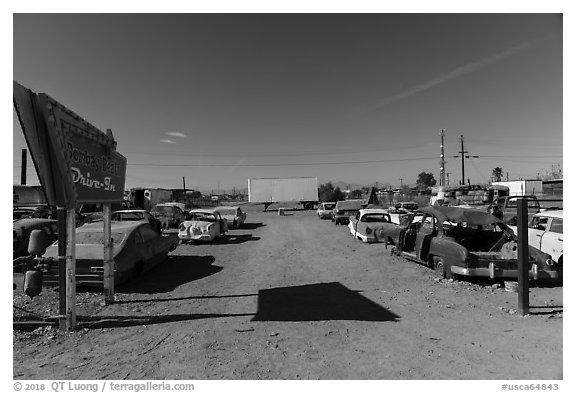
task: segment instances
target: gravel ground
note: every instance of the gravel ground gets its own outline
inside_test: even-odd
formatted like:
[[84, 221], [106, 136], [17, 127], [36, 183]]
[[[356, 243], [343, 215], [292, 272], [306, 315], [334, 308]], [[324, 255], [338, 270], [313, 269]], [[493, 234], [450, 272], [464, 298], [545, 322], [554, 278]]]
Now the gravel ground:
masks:
[[[439, 280], [428, 268], [391, 255], [383, 244], [364, 244], [352, 237], [347, 228], [318, 218], [313, 211], [289, 211], [286, 216], [247, 205], [248, 219], [244, 228], [230, 231], [226, 238], [211, 244], [181, 245], [161, 264], [135, 281], [117, 288], [116, 303], [103, 306], [102, 293], [79, 289], [77, 297], [78, 330], [65, 334], [51, 327], [40, 327], [32, 331], [13, 330], [13, 379], [186, 379], [291, 379], [449, 380], [460, 379], [550, 380], [563, 378], [563, 287], [531, 286], [530, 291], [530, 314], [524, 318], [516, 313], [518, 294], [506, 291], [502, 285], [480, 280]], [[23, 320], [57, 315], [58, 293], [46, 288], [39, 297], [29, 299], [21, 293], [21, 282], [14, 295], [14, 319]]]

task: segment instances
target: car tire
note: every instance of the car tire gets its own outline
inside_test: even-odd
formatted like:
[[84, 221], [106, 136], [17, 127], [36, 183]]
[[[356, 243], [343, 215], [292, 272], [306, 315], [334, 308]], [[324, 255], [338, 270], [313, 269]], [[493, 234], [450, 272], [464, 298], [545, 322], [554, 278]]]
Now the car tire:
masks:
[[450, 271], [446, 269], [446, 267], [445, 263], [442, 258], [437, 256], [433, 256], [432, 259], [434, 269], [436, 274], [439, 278], [448, 279], [452, 279], [454, 278], [454, 274]]

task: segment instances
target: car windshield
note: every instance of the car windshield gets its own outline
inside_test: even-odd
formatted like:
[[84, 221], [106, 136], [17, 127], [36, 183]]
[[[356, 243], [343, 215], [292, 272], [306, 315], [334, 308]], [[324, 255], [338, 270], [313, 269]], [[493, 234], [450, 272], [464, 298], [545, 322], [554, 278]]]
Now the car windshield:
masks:
[[361, 219], [362, 222], [389, 222], [388, 216], [384, 214], [380, 213], [373, 213], [369, 214], [365, 214]]
[[211, 213], [193, 212], [195, 213], [190, 213], [189, 218], [190, 221], [202, 221], [215, 222], [216, 220], [215, 216]]
[[141, 212], [116, 212], [111, 215], [111, 220], [116, 221], [136, 221], [144, 219], [143, 213]]
[[237, 209], [231, 208], [222, 208], [217, 210], [220, 214], [225, 215], [236, 215], [237, 211]]
[[172, 206], [154, 206], [151, 210], [150, 212], [153, 213], [173, 213], [175, 210], [176, 209]]
[[336, 204], [324, 204], [323, 207], [326, 210], [333, 210], [335, 205]]
[[[76, 244], [90, 245], [102, 245], [104, 244], [103, 240], [104, 236], [104, 232], [80, 232], [76, 234]], [[126, 234], [121, 232], [111, 232], [112, 243], [117, 245], [121, 243], [125, 239]]]

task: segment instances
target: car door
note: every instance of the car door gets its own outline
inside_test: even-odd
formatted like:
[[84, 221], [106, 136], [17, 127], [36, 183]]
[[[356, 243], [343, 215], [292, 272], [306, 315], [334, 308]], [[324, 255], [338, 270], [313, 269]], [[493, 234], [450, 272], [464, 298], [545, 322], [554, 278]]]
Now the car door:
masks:
[[422, 221], [419, 229], [416, 235], [416, 241], [415, 246], [416, 256], [421, 260], [426, 260], [427, 255], [429, 251], [431, 239], [437, 234], [438, 230], [436, 217], [426, 214], [422, 217]]
[[357, 232], [358, 224], [360, 220], [360, 212], [358, 212], [354, 215], [352, 215], [350, 216], [348, 226], [351, 234], [355, 237], [356, 237]]
[[542, 216], [534, 216], [530, 222], [528, 226], [528, 244], [538, 249], [542, 250], [542, 235], [544, 234], [547, 227], [549, 218]]
[[541, 250], [551, 255], [553, 260], [557, 261], [563, 253], [563, 218], [551, 218], [548, 223], [547, 229], [541, 236]]
[[155, 264], [162, 255], [166, 248], [166, 241], [163, 236], [159, 235], [157, 231], [149, 224], [144, 224], [137, 229], [142, 239], [141, 249], [140, 254], [145, 265], [150, 266]]

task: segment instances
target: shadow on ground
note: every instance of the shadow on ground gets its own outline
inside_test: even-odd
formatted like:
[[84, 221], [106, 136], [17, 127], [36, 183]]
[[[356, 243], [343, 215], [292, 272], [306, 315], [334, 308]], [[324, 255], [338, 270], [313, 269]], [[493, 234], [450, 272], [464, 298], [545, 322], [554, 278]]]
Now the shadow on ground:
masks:
[[186, 321], [210, 318], [221, 318], [230, 317], [249, 316], [254, 314], [176, 314], [172, 315], [142, 316], [112, 316], [108, 317], [102, 316], [77, 316], [77, 328], [80, 329], [86, 328], [91, 329], [114, 328], [158, 324]]
[[218, 240], [218, 244], [225, 244], [223, 245], [232, 244], [240, 244], [251, 241], [257, 241], [261, 239], [260, 237], [255, 237], [250, 234], [236, 235], [232, 233], [232, 235], [229, 231], [228, 234], [222, 238]]
[[259, 291], [257, 312], [252, 321], [307, 321], [340, 320], [379, 321], [397, 321], [399, 316], [382, 307], [378, 304], [336, 282], [268, 289]]
[[260, 223], [245, 223], [247, 222], [243, 223], [239, 229], [253, 230], [258, 228], [266, 226], [266, 224]]
[[165, 261], [144, 274], [139, 278], [125, 284], [119, 285], [116, 289], [116, 293], [137, 293], [150, 294], [170, 292], [181, 285], [210, 276], [219, 272], [224, 268], [212, 265], [215, 261], [214, 256], [176, 256], [170, 255]]

